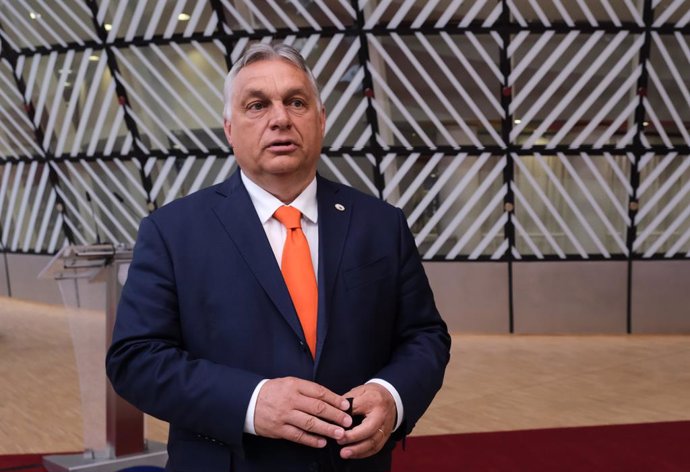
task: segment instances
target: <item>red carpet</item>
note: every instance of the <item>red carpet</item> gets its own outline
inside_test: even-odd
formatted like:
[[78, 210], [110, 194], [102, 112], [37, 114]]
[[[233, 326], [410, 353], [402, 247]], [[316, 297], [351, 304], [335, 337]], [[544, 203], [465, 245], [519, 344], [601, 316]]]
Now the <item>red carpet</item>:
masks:
[[528, 472], [552, 471], [565, 472], [571, 471], [642, 472], [690, 472], [690, 421], [678, 422], [552, 429], [414, 437], [408, 438], [405, 452], [398, 447], [395, 451], [393, 472], [436, 472], [492, 471]]
[[45, 470], [42, 465], [42, 454], [27, 454], [25, 455], [8, 455], [0, 456], [0, 472], [12, 472], [16, 471], [27, 472], [44, 472]]
[[[395, 449], [393, 472], [534, 472], [549, 471], [568, 472], [572, 471], [599, 472], [685, 472], [690, 471], [690, 421], [677, 422], [568, 428], [413, 437], [407, 439], [405, 452], [399, 447]], [[0, 456], [0, 472], [44, 472], [41, 454]]]

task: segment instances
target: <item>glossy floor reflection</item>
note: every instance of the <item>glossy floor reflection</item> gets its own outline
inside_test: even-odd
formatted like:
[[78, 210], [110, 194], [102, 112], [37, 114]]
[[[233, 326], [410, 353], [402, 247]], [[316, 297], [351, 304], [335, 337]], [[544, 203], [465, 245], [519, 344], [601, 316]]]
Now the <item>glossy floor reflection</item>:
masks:
[[[443, 388], [412, 434], [418, 435], [664, 421], [690, 420], [690, 336], [552, 336], [454, 335], [451, 361]], [[59, 307], [0, 298], [0, 454], [80, 450], [85, 446], [78, 376], [71, 333], [97, 339], [103, 324], [103, 315], [97, 312], [74, 313]], [[147, 417], [147, 437], [164, 442], [168, 427], [160, 421]], [[98, 342], [85, 342], [77, 350], [94, 357], [98, 366], [103, 355]], [[88, 422], [87, 429], [105, 428], [97, 414], [94, 421]]]

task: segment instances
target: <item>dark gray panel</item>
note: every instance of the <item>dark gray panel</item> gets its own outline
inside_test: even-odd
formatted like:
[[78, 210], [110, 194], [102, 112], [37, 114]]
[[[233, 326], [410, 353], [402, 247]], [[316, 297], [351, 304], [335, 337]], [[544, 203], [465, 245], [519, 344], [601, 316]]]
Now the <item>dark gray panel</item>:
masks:
[[690, 333], [690, 260], [677, 260], [675, 261], [637, 261], [633, 262], [632, 283], [632, 332], [637, 333]]
[[434, 293], [437, 305], [451, 332], [504, 333], [509, 332], [508, 277], [507, 263], [435, 262], [426, 262], [424, 265]]
[[6, 257], [0, 257], [0, 296], [8, 296], [11, 289], [8, 284], [7, 276], [7, 272]]
[[515, 263], [513, 267], [515, 333], [626, 333], [627, 262], [601, 261], [579, 261], [577, 262], [529, 262]]

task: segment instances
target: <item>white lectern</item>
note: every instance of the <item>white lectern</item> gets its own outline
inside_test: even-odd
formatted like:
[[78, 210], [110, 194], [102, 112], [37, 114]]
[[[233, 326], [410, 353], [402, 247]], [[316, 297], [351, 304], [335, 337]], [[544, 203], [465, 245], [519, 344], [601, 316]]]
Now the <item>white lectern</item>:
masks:
[[[101, 448], [99, 441], [95, 441], [96, 446], [87, 444], [84, 454], [44, 456], [44, 466], [50, 472], [81, 471], [113, 472], [136, 466], [164, 466], [167, 459], [165, 445], [144, 439], [144, 415], [116, 394], [104, 374], [104, 358], [97, 356], [102, 358], [88, 359], [92, 367], [83, 370], [96, 370], [97, 381], [87, 387], [98, 391], [102, 385], [105, 390], [104, 402], [96, 391], [96, 408], [105, 408], [105, 443]], [[111, 343], [117, 305], [132, 255], [131, 248], [109, 244], [84, 246], [67, 246], [57, 254], [40, 274], [39, 278], [53, 279], [59, 282], [64, 304], [71, 308], [79, 309], [84, 295], [79, 292], [80, 284], [105, 282], [105, 337], [99, 341], [107, 346]], [[82, 413], [87, 416], [85, 397], [89, 394], [80, 378], [82, 386]], [[77, 346], [79, 335], [72, 330], [78, 366], [80, 362]], [[87, 374], [80, 369], [80, 377]]]

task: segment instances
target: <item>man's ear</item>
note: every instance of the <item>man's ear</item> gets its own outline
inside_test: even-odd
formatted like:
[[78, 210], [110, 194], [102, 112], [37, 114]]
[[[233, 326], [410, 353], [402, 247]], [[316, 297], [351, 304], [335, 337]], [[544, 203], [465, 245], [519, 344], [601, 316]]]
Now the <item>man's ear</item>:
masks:
[[322, 136], [325, 135], [326, 119], [326, 111], [325, 106], [321, 106], [321, 128]]
[[232, 142], [231, 125], [229, 120], [225, 119], [224, 118], [223, 126], [225, 135], [228, 142], [231, 147], [232, 147]]

